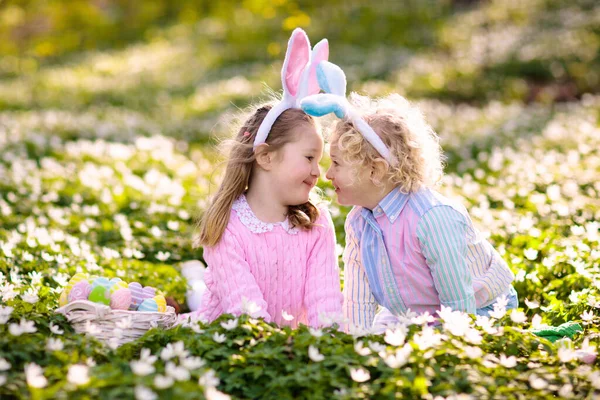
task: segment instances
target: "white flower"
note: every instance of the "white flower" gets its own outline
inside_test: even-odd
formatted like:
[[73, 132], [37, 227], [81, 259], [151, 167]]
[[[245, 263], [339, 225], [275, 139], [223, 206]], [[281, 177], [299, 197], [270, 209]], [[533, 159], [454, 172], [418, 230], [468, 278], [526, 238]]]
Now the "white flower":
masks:
[[527, 259], [532, 261], [536, 259], [538, 255], [538, 251], [534, 249], [529, 248], [524, 251], [524, 254]]
[[92, 323], [92, 322], [88, 320], [85, 325], [85, 331], [87, 335], [93, 336], [97, 335], [101, 333], [101, 329], [96, 325]]
[[415, 317], [414, 316], [411, 320], [412, 323], [419, 325], [423, 325], [434, 322], [435, 321], [435, 317], [429, 314], [429, 312], [425, 312]]
[[63, 350], [64, 346], [64, 345], [61, 339], [49, 338], [46, 344], [46, 349], [51, 352], [55, 351], [59, 351]]
[[315, 337], [321, 337], [323, 335], [323, 331], [321, 329], [317, 329], [310, 327], [308, 329], [311, 335]]
[[130, 316], [128, 316], [122, 319], [123, 320], [116, 321], [116, 325], [118, 329], [125, 330], [131, 328], [133, 325], [132, 317]]
[[532, 318], [531, 327], [531, 328], [536, 329], [541, 327], [542, 325], [542, 317], [538, 314], [537, 314]]
[[243, 313], [246, 314], [250, 315], [252, 317], [257, 317], [261, 310], [261, 307], [259, 306], [254, 302], [249, 300], [245, 297], [242, 297], [242, 301], [241, 308]]
[[460, 337], [464, 336], [470, 327], [471, 321], [470, 316], [466, 313], [455, 311], [448, 307], [442, 305], [440, 310], [436, 312], [444, 322], [443, 326], [444, 330], [449, 332], [454, 335]]
[[7, 379], [6, 375], [2, 374], [0, 374], [0, 387], [4, 385], [7, 381]]
[[226, 337], [224, 334], [220, 334], [216, 332], [215, 332], [212, 337], [214, 341], [218, 343], [222, 343], [226, 341]]
[[530, 301], [527, 299], [525, 299], [525, 303], [529, 309], [535, 309], [539, 308], [540, 304], [539, 303], [534, 301]]
[[409, 357], [412, 352], [412, 348], [410, 344], [406, 343], [402, 348], [398, 349], [392, 354], [386, 354], [383, 351], [380, 355], [385, 363], [391, 368], [398, 368], [404, 365], [408, 362]]
[[571, 361], [576, 358], [576, 354], [574, 350], [569, 348], [559, 348], [558, 351], [558, 357], [561, 362], [566, 363]]
[[183, 358], [187, 357], [190, 353], [185, 349], [183, 341], [179, 341], [174, 344], [170, 343], [164, 348], [162, 349], [160, 357], [163, 361], [167, 361], [174, 357], [179, 356], [177, 357]]
[[158, 397], [156, 393], [146, 387], [141, 385], [137, 385], [134, 391], [134, 395], [136, 400], [156, 400]]
[[141, 349], [140, 357], [140, 361], [143, 361], [149, 364], [153, 364], [157, 361], [157, 356], [151, 354], [151, 350], [146, 348]]
[[282, 310], [282, 316], [285, 321], [292, 321], [294, 318], [294, 316], [289, 314], [284, 310]]
[[133, 373], [138, 376], [145, 376], [151, 374], [155, 372], [155, 368], [152, 364], [145, 361], [137, 361], [135, 360], [130, 362], [130, 366]]
[[14, 324], [14, 323], [9, 325], [9, 332], [14, 336], [19, 336], [24, 333], [35, 333], [37, 330], [33, 321], [28, 321], [24, 319], [21, 319], [19, 324]]
[[515, 356], [506, 357], [506, 355], [502, 354], [499, 361], [501, 365], [507, 368], [512, 368], [516, 366], [517, 364], [517, 360]]
[[354, 346], [354, 349], [356, 353], [362, 356], [367, 356], [371, 354], [371, 349], [363, 346], [363, 342], [362, 341], [358, 341]]
[[174, 380], [173, 378], [169, 376], [164, 376], [159, 374], [155, 376], [153, 381], [154, 385], [157, 389], [165, 389], [170, 387], [174, 384]]
[[29, 288], [27, 291], [22, 294], [21, 295], [22, 300], [28, 303], [33, 304], [37, 303], [39, 299], [37, 290], [33, 288]]
[[187, 369], [191, 371], [191, 370], [195, 370], [200, 368], [206, 364], [205, 361], [198, 357], [189, 357], [180, 360], [181, 365]]
[[511, 313], [510, 317], [512, 321], [519, 324], [524, 322], [527, 321], [527, 318], [524, 312], [514, 309], [513, 310]]
[[319, 353], [319, 352], [318, 348], [314, 347], [315, 346], [310, 345], [308, 351], [308, 355], [311, 360], [315, 362], [320, 362], [324, 360], [325, 356]]
[[204, 394], [207, 400], [230, 400], [231, 398], [230, 396], [224, 393], [217, 390], [217, 389], [213, 387], [209, 387], [205, 389]]
[[439, 345], [445, 337], [437, 332], [431, 327], [425, 326], [420, 333], [414, 335], [413, 338], [414, 343], [422, 350], [425, 350]]
[[582, 320], [588, 322], [593, 321], [594, 317], [594, 315], [592, 311], [591, 310], [589, 311], [584, 311], [581, 315]]
[[220, 325], [225, 329], [229, 331], [234, 329], [237, 328], [238, 324], [238, 319], [232, 319], [225, 322], [221, 322]]
[[50, 330], [53, 334], [61, 335], [65, 332], [63, 330], [59, 328], [59, 326], [53, 324], [55, 323], [51, 322], [49, 326]]
[[368, 345], [370, 349], [374, 352], [378, 353], [386, 350], [386, 346], [381, 344], [377, 342], [369, 342]]
[[476, 325], [482, 328], [485, 332], [489, 334], [493, 334], [497, 333], [498, 329], [493, 326], [494, 320], [486, 316], [478, 316], [480, 315], [476, 316]]
[[25, 370], [26, 380], [28, 385], [35, 388], [42, 388], [47, 386], [47, 380], [43, 374], [43, 369], [38, 365], [34, 363], [26, 364], [24, 370]]
[[468, 346], [464, 348], [464, 349], [466, 356], [472, 359], [482, 358], [480, 357], [483, 355], [483, 351], [479, 347], [473, 346]]
[[205, 389], [207, 388], [219, 386], [220, 380], [216, 375], [215, 371], [211, 369], [210, 369], [204, 373], [199, 379], [199, 385], [203, 386]]
[[566, 385], [562, 386], [558, 393], [561, 398], [570, 398], [573, 393], [573, 386], [570, 384], [564, 384]]
[[597, 356], [596, 347], [589, 345], [589, 338], [586, 337], [584, 340], [580, 349], [575, 351], [575, 355], [577, 359], [587, 364], [593, 364], [595, 361]]
[[172, 362], [168, 362], [166, 366], [165, 372], [167, 376], [169, 376], [178, 381], [185, 381], [190, 379], [190, 373], [186, 368], [181, 366], [177, 366]]
[[393, 346], [400, 346], [404, 343], [408, 329], [406, 326], [398, 326], [395, 330], [387, 329], [384, 338], [385, 342]]
[[11, 369], [11, 364], [4, 358], [0, 357], [0, 371], [6, 371]]
[[370, 379], [370, 375], [369, 371], [362, 368], [351, 368], [350, 371], [350, 375], [352, 379], [353, 380], [360, 383], [368, 381]]
[[11, 315], [13, 310], [13, 307], [7, 306], [1, 306], [0, 304], [0, 325], [1, 323], [3, 325], [7, 323], [10, 318]]
[[498, 301], [498, 302], [494, 304], [494, 306], [493, 311], [489, 312], [489, 316], [498, 319], [502, 318], [506, 313], [506, 306], [502, 304]]
[[546, 388], [549, 384], [543, 379], [534, 374], [533, 374], [529, 376], [529, 381], [530, 385], [532, 388], [540, 390]]
[[469, 328], [471, 329], [468, 329], [464, 336], [464, 339], [468, 342], [472, 344], [478, 345], [482, 343], [483, 339], [483, 338], [481, 334], [478, 330], [474, 328]]
[[68, 382], [69, 382], [78, 386], [87, 384], [90, 380], [89, 375], [89, 368], [87, 365], [78, 364], [69, 366], [67, 378]]

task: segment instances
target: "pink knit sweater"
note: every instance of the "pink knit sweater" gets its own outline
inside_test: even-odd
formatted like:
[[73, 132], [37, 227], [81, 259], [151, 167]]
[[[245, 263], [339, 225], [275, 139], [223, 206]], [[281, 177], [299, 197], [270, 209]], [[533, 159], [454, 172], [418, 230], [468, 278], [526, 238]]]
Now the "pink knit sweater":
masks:
[[229, 222], [222, 238], [216, 246], [204, 248], [204, 257], [208, 265], [205, 275], [206, 290], [195, 316], [211, 321], [224, 313], [238, 314], [247, 313], [281, 325], [296, 327], [301, 323], [314, 327], [323, 325], [324, 320], [319, 316], [336, 317], [341, 315], [343, 298], [341, 293], [339, 272], [335, 250], [335, 236], [333, 224], [329, 212], [322, 208], [316, 226], [310, 230], [290, 227], [287, 220], [281, 223], [269, 224], [257, 219], [243, 195], [234, 202]]

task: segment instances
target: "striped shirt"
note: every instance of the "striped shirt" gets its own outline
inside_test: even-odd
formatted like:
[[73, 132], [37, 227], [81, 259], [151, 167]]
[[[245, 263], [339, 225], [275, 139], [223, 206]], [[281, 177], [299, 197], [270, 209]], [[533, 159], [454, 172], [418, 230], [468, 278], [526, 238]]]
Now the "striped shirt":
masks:
[[462, 311], [470, 313], [493, 302], [497, 297], [508, 292], [514, 276], [501, 256], [485, 238], [475, 229], [465, 208], [431, 189], [426, 188], [410, 194], [403, 193], [396, 187], [372, 210], [357, 206], [352, 209], [346, 221], [346, 245], [343, 256], [345, 267], [344, 300], [344, 313], [352, 325], [367, 328], [372, 326], [378, 303], [396, 315], [404, 314], [409, 310], [419, 313], [428, 312], [433, 315], [443, 305]]

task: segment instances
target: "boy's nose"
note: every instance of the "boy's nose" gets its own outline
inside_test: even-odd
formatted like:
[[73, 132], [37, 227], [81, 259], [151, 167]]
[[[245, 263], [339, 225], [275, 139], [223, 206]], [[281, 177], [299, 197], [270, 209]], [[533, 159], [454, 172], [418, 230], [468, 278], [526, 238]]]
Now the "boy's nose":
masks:
[[332, 168], [331, 167], [327, 170], [326, 175], [326, 179], [327, 179], [331, 181], [333, 177], [332, 178], [332, 174], [331, 172]]

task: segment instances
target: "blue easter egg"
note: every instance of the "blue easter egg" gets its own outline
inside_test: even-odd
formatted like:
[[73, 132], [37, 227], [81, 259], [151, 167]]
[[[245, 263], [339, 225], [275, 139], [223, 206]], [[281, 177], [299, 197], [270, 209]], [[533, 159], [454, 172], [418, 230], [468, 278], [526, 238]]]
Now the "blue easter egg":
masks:
[[157, 312], [158, 310], [158, 305], [154, 299], [150, 298], [151, 299], [145, 299], [139, 306], [137, 311], [146, 312]]

